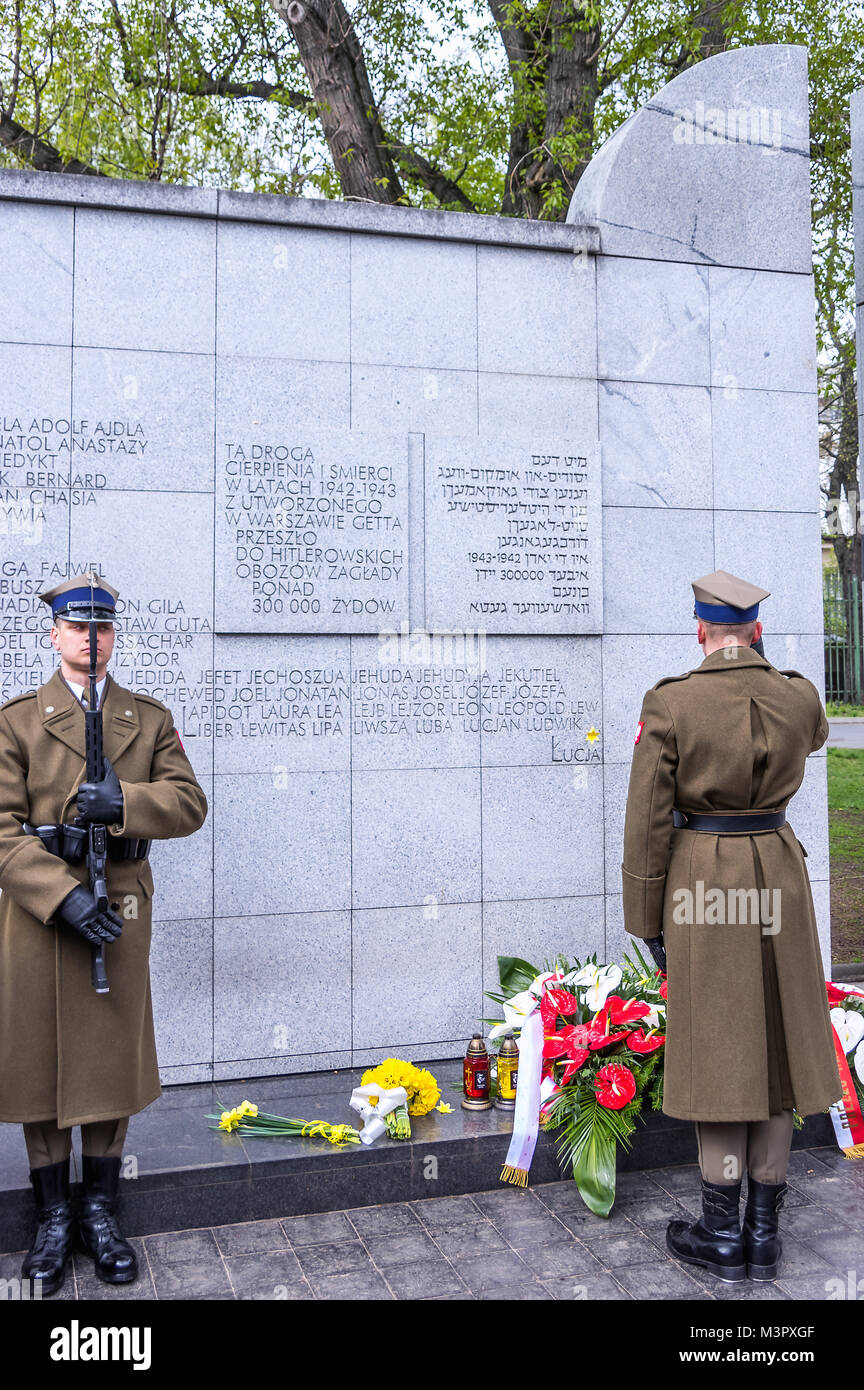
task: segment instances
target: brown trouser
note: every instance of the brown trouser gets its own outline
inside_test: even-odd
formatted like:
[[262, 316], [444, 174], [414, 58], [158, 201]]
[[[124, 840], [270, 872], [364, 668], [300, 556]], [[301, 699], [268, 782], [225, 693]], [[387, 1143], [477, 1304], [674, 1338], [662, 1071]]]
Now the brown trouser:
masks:
[[[23, 1128], [31, 1170], [63, 1161], [71, 1152], [72, 1128], [59, 1128], [54, 1119], [38, 1122], [24, 1123]], [[130, 1116], [125, 1116], [116, 1119], [81, 1125], [82, 1153], [92, 1157], [121, 1157]]]
[[710, 1183], [731, 1185], [741, 1180], [745, 1172], [760, 1182], [777, 1185], [785, 1181], [793, 1128], [793, 1111], [789, 1109], [770, 1116], [769, 1120], [744, 1122], [696, 1122], [699, 1163], [703, 1178]]

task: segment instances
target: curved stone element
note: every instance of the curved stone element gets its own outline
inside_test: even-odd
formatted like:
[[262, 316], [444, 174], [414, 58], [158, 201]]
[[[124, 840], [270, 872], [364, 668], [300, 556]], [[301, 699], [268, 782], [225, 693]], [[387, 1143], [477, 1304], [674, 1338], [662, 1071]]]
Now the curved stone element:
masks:
[[623, 123], [592, 159], [573, 195], [566, 221], [598, 225], [605, 254], [810, 273], [812, 261], [809, 176], [807, 49], [799, 45], [768, 45], [731, 50], [714, 56], [683, 72]]

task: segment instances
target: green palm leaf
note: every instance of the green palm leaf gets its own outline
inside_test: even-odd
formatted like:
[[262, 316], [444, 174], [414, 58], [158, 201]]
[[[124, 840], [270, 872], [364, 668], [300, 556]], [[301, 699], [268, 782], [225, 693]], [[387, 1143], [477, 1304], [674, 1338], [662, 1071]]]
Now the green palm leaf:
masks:
[[505, 956], [499, 956], [497, 960], [501, 987], [508, 999], [514, 995], [526, 989], [540, 972], [533, 965], [520, 958]]
[[547, 1128], [561, 1130], [557, 1154], [562, 1167], [570, 1166], [582, 1197], [588, 1207], [598, 1215], [608, 1216], [614, 1202], [616, 1183], [617, 1146], [630, 1147], [629, 1135], [635, 1130], [634, 1117], [639, 1112], [640, 1100], [638, 1093], [630, 1103], [618, 1112], [600, 1104], [592, 1090], [573, 1085], [557, 1098], [548, 1110]]

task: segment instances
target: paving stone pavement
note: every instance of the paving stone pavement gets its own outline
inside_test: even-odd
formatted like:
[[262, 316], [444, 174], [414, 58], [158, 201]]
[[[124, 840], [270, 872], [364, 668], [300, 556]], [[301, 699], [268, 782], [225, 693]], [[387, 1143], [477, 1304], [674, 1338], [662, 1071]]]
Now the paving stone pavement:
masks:
[[[73, 1274], [53, 1300], [475, 1300], [825, 1300], [838, 1297], [837, 1278], [844, 1289], [864, 1287], [864, 1161], [846, 1159], [837, 1149], [821, 1148], [791, 1153], [781, 1225], [784, 1249], [776, 1282], [725, 1285], [699, 1267], [681, 1264], [665, 1251], [666, 1225], [674, 1216], [692, 1220], [701, 1210], [699, 1168], [693, 1164], [619, 1175], [616, 1201], [609, 1219], [594, 1216], [585, 1205], [572, 1181], [383, 1205], [133, 1238], [142, 1274], [136, 1284], [112, 1288], [97, 1280], [90, 1261], [76, 1254]], [[0, 1255], [0, 1280], [20, 1273], [21, 1253]]]

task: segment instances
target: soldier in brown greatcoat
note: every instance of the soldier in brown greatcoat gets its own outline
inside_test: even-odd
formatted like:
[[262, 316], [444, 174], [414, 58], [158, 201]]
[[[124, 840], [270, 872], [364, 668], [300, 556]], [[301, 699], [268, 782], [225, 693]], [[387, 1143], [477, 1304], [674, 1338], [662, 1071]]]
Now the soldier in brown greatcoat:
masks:
[[[47, 683], [0, 705], [0, 1119], [23, 1124], [39, 1216], [37, 1235], [22, 1271], [48, 1294], [62, 1285], [72, 1240], [94, 1257], [96, 1272], [107, 1283], [129, 1282], [137, 1273], [134, 1250], [120, 1235], [113, 1209], [128, 1118], [161, 1095], [152, 1017], [149, 966], [153, 880], [147, 856], [150, 840], [188, 836], [203, 825], [208, 807], [165, 704], [119, 686], [106, 671], [114, 644], [116, 590], [89, 571], [38, 595], [52, 610], [51, 641], [62, 660]], [[100, 913], [90, 889], [87, 866], [46, 830], [77, 818], [108, 825], [108, 910]], [[97, 690], [103, 717], [105, 776], [102, 782], [85, 783], [85, 706], [88, 698], [89, 619], [98, 620]], [[83, 1200], [74, 1213], [68, 1196], [72, 1125], [81, 1125]], [[91, 950], [102, 942], [110, 992], [98, 994], [91, 984]]]
[[[780, 1252], [777, 1226], [792, 1135], [793, 1107], [803, 1116], [825, 1110], [842, 1095], [804, 848], [785, 819], [785, 807], [802, 782], [807, 755], [823, 746], [829, 729], [816, 686], [797, 671], [776, 669], [750, 645], [762, 639], [757, 607], [769, 593], [722, 570], [693, 582], [698, 641], [706, 654], [701, 665], [682, 675], [663, 679], [645, 694], [635, 741], [626, 810], [622, 869], [624, 926], [631, 935], [648, 940], [657, 959], [669, 958], [663, 1112], [696, 1122], [703, 1195], [703, 1217], [695, 1225], [673, 1220], [667, 1232], [667, 1248], [682, 1260], [703, 1265], [726, 1282], [774, 1277]], [[738, 1218], [743, 1172], [749, 1172], [743, 1233]]]

